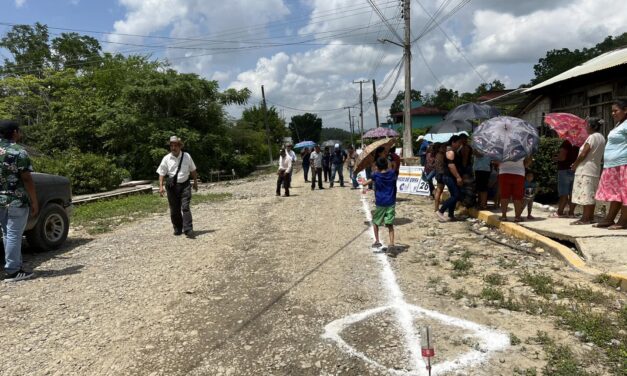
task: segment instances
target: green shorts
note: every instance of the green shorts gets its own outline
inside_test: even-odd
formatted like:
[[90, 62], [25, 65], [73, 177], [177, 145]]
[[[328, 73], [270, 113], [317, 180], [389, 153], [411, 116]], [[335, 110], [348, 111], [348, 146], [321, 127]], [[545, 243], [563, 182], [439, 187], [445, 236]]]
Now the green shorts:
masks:
[[384, 223], [386, 225], [393, 225], [395, 217], [395, 205], [390, 206], [386, 207], [377, 206], [374, 212], [373, 217], [373, 223], [378, 226], [380, 226]]

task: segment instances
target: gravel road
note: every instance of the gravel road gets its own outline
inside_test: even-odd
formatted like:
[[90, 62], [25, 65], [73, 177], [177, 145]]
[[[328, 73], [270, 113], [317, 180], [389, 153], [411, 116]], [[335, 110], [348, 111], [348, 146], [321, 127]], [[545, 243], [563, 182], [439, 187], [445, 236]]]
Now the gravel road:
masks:
[[[311, 191], [300, 175], [294, 177], [292, 197], [274, 197], [274, 175], [202, 188], [211, 192], [232, 192], [232, 199], [192, 207], [197, 238], [173, 237], [168, 215], [156, 215], [92, 238], [74, 230], [66, 246], [57, 252], [26, 255], [27, 266], [35, 268], [37, 279], [0, 286], [0, 335], [4, 353], [0, 375], [380, 375], [427, 374], [411, 345], [425, 323], [431, 326], [436, 339], [435, 374], [510, 375], [517, 368], [542, 367], [545, 356], [540, 345], [513, 346], [508, 339], [512, 334], [524, 340], [541, 330], [562, 341], [568, 341], [579, 354], [590, 350], [570, 333], [557, 328], [553, 318], [493, 308], [470, 298], [453, 299], [452, 292], [461, 289], [479, 294], [485, 273], [498, 272], [506, 276], [523, 268], [549, 272], [559, 279], [590, 283], [550, 256], [533, 256], [491, 242], [470, 231], [468, 222], [440, 224], [433, 221], [431, 201], [421, 197], [402, 198], [397, 206], [397, 242], [404, 246], [395, 259], [370, 250], [372, 239], [363, 204], [374, 206], [371, 192], [363, 202], [360, 191], [341, 188]], [[466, 251], [472, 252], [473, 274], [454, 276], [450, 261]], [[510, 291], [528, 291], [511, 276]]]

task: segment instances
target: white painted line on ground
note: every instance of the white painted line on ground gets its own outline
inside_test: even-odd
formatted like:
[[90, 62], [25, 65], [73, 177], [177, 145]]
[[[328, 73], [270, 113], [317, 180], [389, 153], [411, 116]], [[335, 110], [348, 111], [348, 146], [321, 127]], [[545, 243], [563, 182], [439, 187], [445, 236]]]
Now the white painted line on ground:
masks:
[[[344, 351], [350, 355], [357, 357], [372, 365], [382, 369], [393, 375], [427, 375], [426, 365], [421, 356], [420, 348], [420, 337], [417, 333], [414, 323], [416, 318], [425, 317], [440, 321], [447, 325], [454, 326], [473, 332], [468, 336], [477, 338], [479, 342], [479, 349], [472, 350], [460, 355], [458, 358], [432, 364], [432, 374], [435, 375], [475, 366], [487, 360], [493, 352], [503, 350], [509, 346], [509, 337], [503, 333], [473, 322], [450, 316], [407, 303], [402, 292], [386, 255], [381, 253], [376, 255], [377, 259], [382, 267], [381, 274], [382, 281], [388, 294], [388, 305], [371, 309], [336, 320], [325, 326], [325, 332], [321, 337], [333, 340]], [[394, 314], [397, 320], [410, 356], [410, 370], [402, 371], [389, 368], [370, 358], [344, 341], [340, 333], [347, 327], [390, 309], [394, 310]], [[361, 201], [365, 216], [370, 223], [371, 237], [374, 242], [374, 231], [372, 227], [372, 218], [366, 195], [362, 194]], [[381, 231], [380, 238], [385, 234]]]

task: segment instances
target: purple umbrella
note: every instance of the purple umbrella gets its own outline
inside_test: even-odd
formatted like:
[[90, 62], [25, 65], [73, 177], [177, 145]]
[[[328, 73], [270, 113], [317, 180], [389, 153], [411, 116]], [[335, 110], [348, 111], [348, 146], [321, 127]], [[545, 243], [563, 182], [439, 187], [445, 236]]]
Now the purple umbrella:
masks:
[[483, 154], [494, 160], [503, 161], [516, 161], [526, 157], [536, 152], [538, 148], [539, 140], [538, 132], [534, 126], [521, 119], [507, 116], [499, 116], [485, 121], [477, 127], [472, 136], [473, 147]]
[[374, 139], [388, 137], [397, 137], [400, 135], [395, 130], [388, 128], [378, 127], [373, 129], [372, 129], [365, 133], [363, 137], [363, 138]]

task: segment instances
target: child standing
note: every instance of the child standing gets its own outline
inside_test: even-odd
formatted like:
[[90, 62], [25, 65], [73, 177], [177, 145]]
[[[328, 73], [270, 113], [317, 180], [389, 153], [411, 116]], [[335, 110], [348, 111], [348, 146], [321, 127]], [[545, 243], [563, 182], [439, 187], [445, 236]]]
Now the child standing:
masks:
[[373, 172], [371, 179], [363, 183], [364, 186], [374, 182], [375, 190], [375, 198], [376, 208], [372, 219], [374, 229], [375, 241], [372, 246], [374, 248], [380, 248], [382, 245], [379, 239], [379, 226], [385, 224], [389, 231], [389, 241], [388, 252], [392, 252], [394, 245], [394, 229], [393, 224], [395, 217], [395, 199], [396, 175], [394, 169], [389, 168], [387, 159], [384, 157], [379, 157], [376, 161], [377, 171]]
[[536, 218], [531, 215], [531, 213], [535, 196], [537, 192], [537, 184], [534, 180], [534, 175], [532, 171], [527, 171], [526, 173], [524, 187], [524, 204], [527, 208], [527, 219], [532, 220]]

